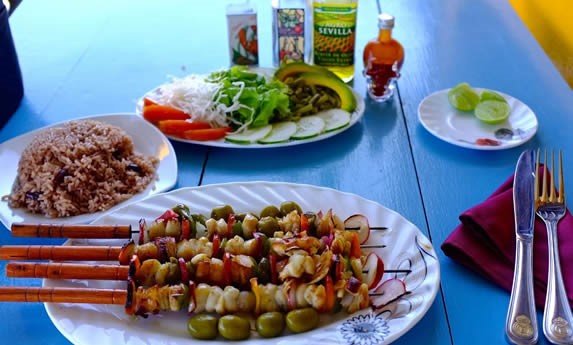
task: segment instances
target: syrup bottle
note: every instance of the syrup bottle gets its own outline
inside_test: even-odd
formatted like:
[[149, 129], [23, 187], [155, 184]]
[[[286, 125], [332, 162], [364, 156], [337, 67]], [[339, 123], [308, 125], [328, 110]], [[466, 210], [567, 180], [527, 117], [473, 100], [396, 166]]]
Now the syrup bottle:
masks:
[[393, 94], [395, 80], [399, 78], [404, 59], [404, 50], [402, 45], [396, 40], [392, 38], [392, 31], [394, 27], [395, 19], [391, 14], [383, 13], [378, 16], [378, 21], [379, 33], [377, 38], [371, 40], [366, 44], [363, 54], [364, 69], [363, 73], [367, 80], [368, 89], [368, 93], [371, 99], [378, 102], [383, 102], [389, 99]]

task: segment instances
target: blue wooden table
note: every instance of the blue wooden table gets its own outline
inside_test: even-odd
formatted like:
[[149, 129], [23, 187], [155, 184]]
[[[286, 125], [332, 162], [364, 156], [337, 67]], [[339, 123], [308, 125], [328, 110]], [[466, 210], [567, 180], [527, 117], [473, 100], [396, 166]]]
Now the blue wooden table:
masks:
[[[366, 100], [366, 110], [361, 122], [341, 135], [316, 143], [276, 149], [237, 150], [173, 143], [178, 158], [179, 174], [176, 188], [236, 181], [281, 181], [312, 184], [354, 193], [377, 202], [400, 213], [418, 227], [432, 242], [437, 250], [442, 272], [441, 288], [433, 305], [422, 320], [395, 343], [402, 344], [504, 344], [504, 325], [509, 297], [507, 292], [453, 262], [438, 249], [457, 224], [460, 213], [483, 200], [512, 174], [519, 154], [526, 148], [548, 147], [565, 149], [565, 181], [573, 181], [573, 142], [570, 137], [573, 103], [573, 93], [507, 2], [494, 0], [461, 1], [415, 0], [398, 2], [381, 1], [381, 9], [396, 16], [395, 36], [405, 46], [406, 58], [397, 93], [388, 103], [379, 104]], [[190, 73], [205, 73], [229, 65], [223, 1], [197, 2], [172, 0], [161, 2], [127, 0], [88, 2], [67, 0], [46, 2], [28, 0], [9, 18], [25, 82], [25, 97], [18, 111], [0, 131], [0, 142], [49, 124], [91, 114], [133, 112], [137, 101], [145, 92], [166, 81], [168, 75], [181, 76]], [[421, 100], [432, 92], [450, 87], [462, 81], [505, 92], [527, 103], [536, 112], [540, 130], [532, 140], [520, 147], [501, 151], [479, 151], [462, 148], [441, 141], [426, 131], [418, 121], [417, 107]], [[42, 304], [2, 303], [0, 307], [1, 344], [70, 344], [52, 324]], [[357, 33], [357, 62], [367, 40], [376, 36], [378, 7], [375, 1], [360, 0]], [[271, 66], [270, 8], [261, 2], [259, 9], [259, 32], [261, 66]], [[8, 230], [0, 225], [0, 244], [62, 243], [58, 240], [13, 239]], [[37, 279], [9, 279], [0, 273], [0, 285], [40, 285]], [[353, 88], [365, 97], [365, 84], [359, 61]], [[565, 190], [572, 194], [571, 182]]]

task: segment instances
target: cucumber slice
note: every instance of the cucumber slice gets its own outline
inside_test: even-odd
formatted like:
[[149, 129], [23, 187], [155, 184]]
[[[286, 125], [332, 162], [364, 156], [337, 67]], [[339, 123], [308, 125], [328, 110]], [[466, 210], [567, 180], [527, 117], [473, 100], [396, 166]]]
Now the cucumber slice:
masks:
[[286, 122], [273, 123], [271, 132], [267, 136], [257, 142], [264, 144], [268, 144], [279, 143], [288, 141], [293, 134], [297, 131], [297, 123], [290, 121], [284, 121]]
[[351, 115], [350, 113], [344, 110], [340, 109], [332, 109], [328, 110], [322, 111], [314, 115], [322, 118], [325, 122], [325, 126], [324, 131], [327, 132], [333, 131], [342, 128], [346, 126], [350, 123]]
[[311, 138], [319, 135], [324, 129], [325, 125], [325, 121], [321, 118], [317, 116], [313, 115], [311, 116], [305, 116], [298, 120], [297, 125], [297, 131], [290, 137], [293, 139], [298, 140]]
[[270, 124], [259, 128], [248, 129], [240, 133], [227, 135], [225, 138], [227, 141], [239, 144], [248, 144], [256, 142], [266, 137], [270, 133], [272, 129], [272, 125]]

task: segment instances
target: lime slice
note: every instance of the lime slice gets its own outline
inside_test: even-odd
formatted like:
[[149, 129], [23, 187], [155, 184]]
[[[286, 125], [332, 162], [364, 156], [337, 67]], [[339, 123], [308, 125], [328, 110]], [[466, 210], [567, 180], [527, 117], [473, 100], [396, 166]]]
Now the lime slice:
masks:
[[271, 124], [258, 128], [252, 129], [248, 129], [240, 133], [227, 135], [225, 138], [227, 141], [239, 144], [248, 144], [256, 142], [262, 139], [268, 135], [272, 131], [272, 126]]
[[494, 91], [490, 90], [483, 90], [480, 95], [480, 101], [493, 100], [501, 101], [503, 102], [507, 102], [505, 98], [500, 94]]
[[469, 84], [464, 82], [457, 85], [448, 91], [448, 100], [451, 105], [455, 108], [462, 111], [473, 111], [476, 107], [480, 100], [479, 96], [476, 92]]
[[311, 138], [317, 136], [324, 130], [325, 126], [325, 121], [321, 118], [317, 116], [313, 115], [314, 116], [307, 116], [303, 117], [297, 121], [297, 131], [290, 137], [297, 140]]
[[477, 118], [483, 122], [489, 124], [498, 124], [504, 122], [509, 116], [510, 112], [510, 108], [507, 102], [503, 101], [493, 100], [487, 100], [479, 103], [475, 109], [474, 113]]
[[297, 131], [297, 123], [290, 121], [284, 121], [286, 122], [273, 123], [271, 132], [267, 136], [259, 140], [259, 143], [265, 144], [269, 144], [285, 142], [289, 140], [292, 135]]
[[324, 131], [327, 132], [336, 130], [342, 128], [346, 126], [350, 123], [351, 115], [350, 113], [344, 110], [340, 109], [331, 109], [322, 111], [314, 115], [323, 119], [325, 123]]

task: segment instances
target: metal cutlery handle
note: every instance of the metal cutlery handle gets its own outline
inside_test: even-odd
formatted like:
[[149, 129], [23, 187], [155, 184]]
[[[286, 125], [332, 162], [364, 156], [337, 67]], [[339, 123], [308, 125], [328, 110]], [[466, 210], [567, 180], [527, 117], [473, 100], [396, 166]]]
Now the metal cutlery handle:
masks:
[[555, 344], [573, 344], [573, 318], [565, 290], [560, 266], [558, 245], [557, 238], [557, 221], [547, 221], [546, 224], [548, 232], [549, 256], [549, 266], [547, 292], [543, 320], [543, 331], [547, 339]]
[[532, 267], [533, 249], [533, 243], [531, 239], [525, 240], [518, 237], [516, 243], [516, 256], [513, 283], [505, 330], [508, 338], [512, 343], [520, 345], [527, 345], [536, 344], [538, 340], [538, 330], [536, 313], [533, 290], [533, 271]]

